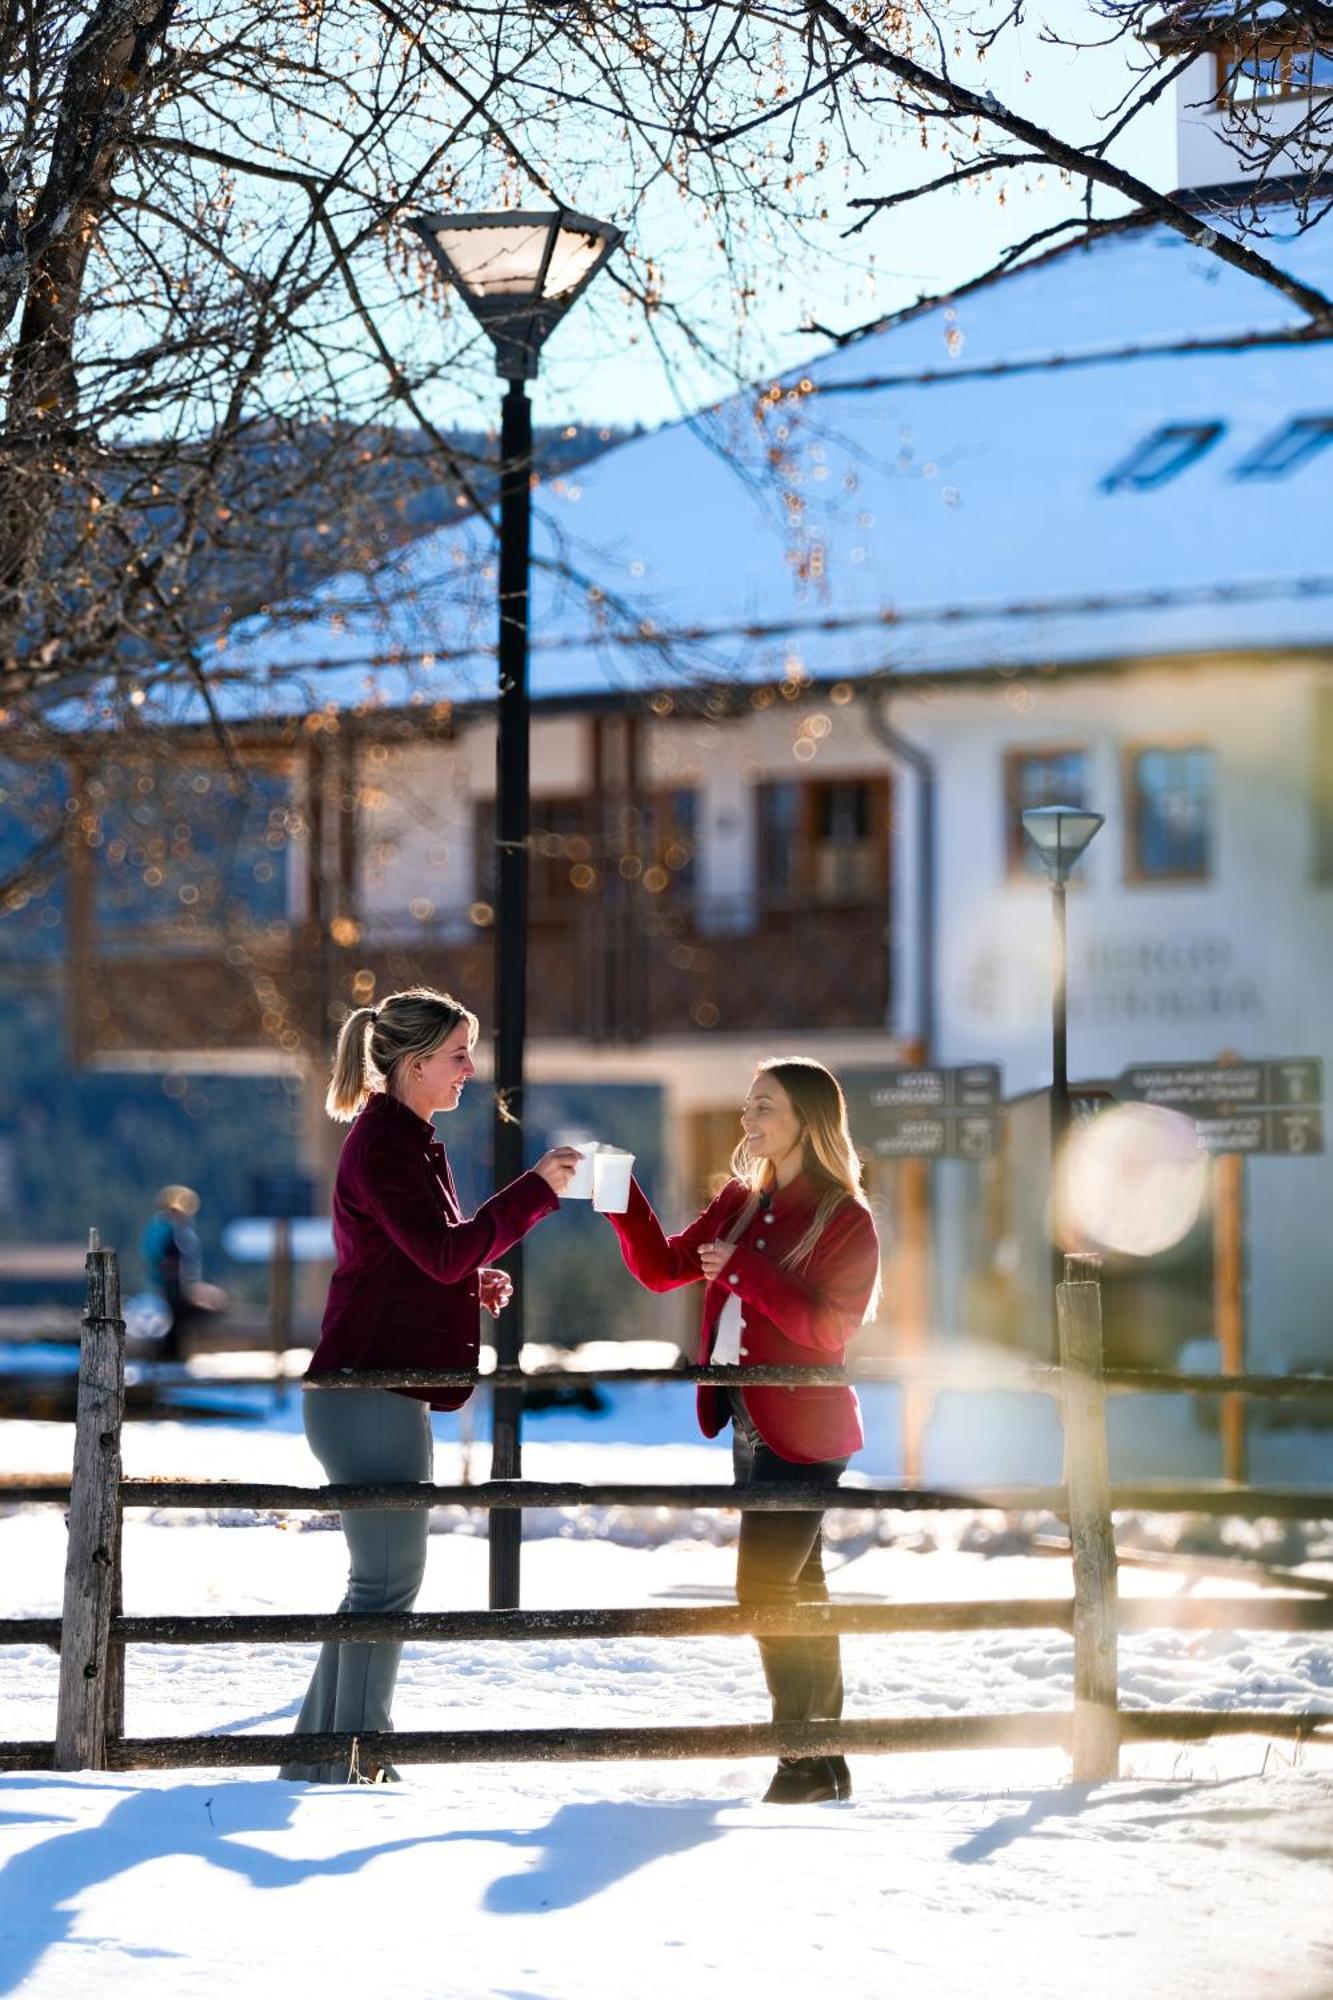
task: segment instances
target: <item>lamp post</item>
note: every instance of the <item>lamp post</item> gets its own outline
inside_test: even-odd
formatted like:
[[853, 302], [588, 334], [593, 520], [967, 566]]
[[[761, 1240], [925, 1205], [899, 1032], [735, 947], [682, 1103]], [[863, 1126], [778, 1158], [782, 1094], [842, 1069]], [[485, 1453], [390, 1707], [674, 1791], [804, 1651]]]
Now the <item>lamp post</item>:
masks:
[[[1067, 1054], [1067, 966], [1066, 885], [1069, 874], [1104, 823], [1104, 815], [1069, 805], [1051, 805], [1026, 809], [1022, 814], [1023, 829], [1051, 879], [1053, 928], [1052, 947], [1052, 1078], [1050, 1108], [1050, 1144], [1053, 1239], [1056, 1168], [1069, 1123], [1069, 1100]], [[1057, 1280], [1059, 1273], [1059, 1247], [1053, 1245]]]
[[[503, 1186], [524, 1171], [523, 1104], [526, 995], [529, 797], [528, 627], [531, 511], [532, 423], [526, 383], [536, 378], [542, 344], [623, 239], [618, 228], [565, 210], [414, 217], [410, 222], [494, 344], [497, 373], [507, 384], [502, 402], [499, 528], [494, 1087], [494, 1169], [497, 1186]], [[489, 1522], [491, 1608], [513, 1608], [519, 1603], [520, 1514], [510, 1510], [492, 1510]], [[507, 1389], [494, 1395], [491, 1478], [517, 1478], [521, 1472], [521, 1393]], [[512, 1303], [496, 1324], [497, 1365], [517, 1366], [523, 1342], [523, 1246], [517, 1245], [505, 1259], [515, 1285]]]

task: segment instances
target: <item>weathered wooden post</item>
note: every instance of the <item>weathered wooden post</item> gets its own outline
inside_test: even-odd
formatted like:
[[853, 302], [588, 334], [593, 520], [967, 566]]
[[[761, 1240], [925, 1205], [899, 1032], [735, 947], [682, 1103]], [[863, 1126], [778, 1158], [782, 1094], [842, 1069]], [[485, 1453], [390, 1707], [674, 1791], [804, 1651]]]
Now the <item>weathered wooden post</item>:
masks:
[[1074, 1589], [1075, 1706], [1073, 1740], [1073, 1777], [1076, 1782], [1093, 1782], [1119, 1776], [1119, 1733], [1117, 1687], [1118, 1589], [1116, 1555], [1111, 1514], [1098, 1257], [1068, 1254], [1064, 1259], [1064, 1280], [1056, 1287], [1065, 1437], [1065, 1479], [1068, 1496]]
[[[101, 1249], [94, 1229], [87, 1258], [87, 1300], [82, 1333], [63, 1608], [54, 1768], [65, 1770], [105, 1768], [109, 1701], [119, 1702], [118, 1675], [112, 1673], [109, 1631], [119, 1572], [121, 1433], [124, 1403], [124, 1329], [116, 1252]], [[119, 1726], [119, 1715], [111, 1717], [113, 1732]]]
[[[1213, 1160], [1214, 1214], [1214, 1318], [1223, 1375], [1245, 1373], [1244, 1238], [1244, 1159], [1241, 1155], [1221, 1154]], [[1246, 1398], [1233, 1394], [1221, 1397], [1220, 1432], [1223, 1477], [1242, 1486], [1246, 1480]]]

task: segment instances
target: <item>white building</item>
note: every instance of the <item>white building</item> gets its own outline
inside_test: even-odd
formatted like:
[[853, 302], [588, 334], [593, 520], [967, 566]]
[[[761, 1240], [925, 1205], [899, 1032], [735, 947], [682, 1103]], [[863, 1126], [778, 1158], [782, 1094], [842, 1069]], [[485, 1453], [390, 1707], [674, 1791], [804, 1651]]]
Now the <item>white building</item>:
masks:
[[[840, 1067], [901, 1059], [928, 1028], [935, 1061], [999, 1060], [1011, 1097], [1049, 1079], [1049, 898], [1024, 857], [1017, 816], [1023, 804], [1074, 798], [1107, 815], [1070, 898], [1070, 1073], [1112, 1079], [1134, 1062], [1333, 1053], [1333, 344], [1293, 339], [1305, 322], [1290, 300], [1161, 227], [1131, 216], [941, 305], [906, 312], [754, 395], [624, 445], [538, 493], [533, 643], [536, 910], [530, 1075], [653, 1078], [664, 1086], [682, 1205], [721, 1155], [754, 1056], [800, 1047]], [[317, 1016], [414, 972], [486, 994], [494, 579], [486, 530], [470, 521], [413, 547], [373, 589], [349, 579], [317, 630], [258, 629], [232, 641], [228, 698], [294, 772], [312, 836], [292, 877], [289, 939], [255, 945], [278, 984], [320, 961]], [[1250, 1354], [1263, 1367], [1333, 1359], [1328, 1313], [1333, 1169], [1327, 1156], [1256, 1160], [1247, 1168]], [[938, 1322], [958, 1333], [998, 1287], [1011, 1296], [986, 1324], [1040, 1345], [1041, 1264], [1015, 1277], [1013, 1242], [1038, 1221], [1046, 1166], [1039, 1146], [1011, 1156], [1008, 1184], [964, 1165], [937, 1171]], [[81, 944], [85, 1045], [115, 1060], [160, 1042], [142, 1012], [144, 955], [106, 955], [90, 932]], [[1264, 254], [1320, 290], [1333, 291], [1333, 222], [1300, 232], [1281, 188], [1264, 196]], [[1234, 179], [1222, 110], [1182, 82], [1181, 181]], [[238, 1000], [232, 1045], [272, 1039]], [[1203, 196], [1220, 231], [1244, 192]], [[1189, 1328], [1207, 1331], [1206, 1266], [1186, 1281], [1204, 1292]], [[325, 728], [276, 729], [313, 709]]]

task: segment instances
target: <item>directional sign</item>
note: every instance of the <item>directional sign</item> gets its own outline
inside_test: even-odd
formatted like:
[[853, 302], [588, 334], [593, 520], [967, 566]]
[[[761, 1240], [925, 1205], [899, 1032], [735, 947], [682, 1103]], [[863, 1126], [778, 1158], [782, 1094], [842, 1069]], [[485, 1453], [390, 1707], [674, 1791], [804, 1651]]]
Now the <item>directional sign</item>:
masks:
[[1122, 1073], [1117, 1089], [1120, 1096], [1183, 1111], [1206, 1114], [1213, 1111], [1286, 1107], [1318, 1107], [1322, 1101], [1322, 1061], [1318, 1058], [1293, 1058], [1228, 1064], [1210, 1063], [1152, 1064], [1131, 1067]]
[[879, 1158], [960, 1158], [985, 1161], [999, 1150], [1001, 1103], [1001, 1072], [998, 1064], [979, 1063], [952, 1067], [880, 1067], [845, 1072], [855, 1135], [868, 1152]]
[[1139, 1065], [1124, 1071], [1117, 1086], [1118, 1095], [1181, 1111], [1194, 1119], [1200, 1144], [1213, 1154], [1270, 1154], [1290, 1157], [1324, 1152], [1322, 1059], [1309, 1057], [1220, 1064], [1185, 1063]]
[[1201, 1145], [1211, 1154], [1265, 1154], [1291, 1157], [1324, 1152], [1323, 1113], [1316, 1109], [1300, 1108], [1288, 1110], [1263, 1110], [1222, 1115], [1196, 1115], [1194, 1120]]
[[314, 1203], [314, 1178], [308, 1174], [295, 1170], [281, 1170], [276, 1172], [256, 1174], [251, 1177], [251, 1204], [256, 1216], [283, 1219], [306, 1217], [311, 1215]]
[[845, 1072], [847, 1082], [859, 1102], [875, 1113], [888, 1110], [958, 1112], [974, 1109], [998, 1109], [1000, 1102], [1001, 1073], [998, 1064], [974, 1064], [950, 1068], [920, 1067], [889, 1067]]
[[984, 1113], [954, 1115], [892, 1111], [884, 1114], [864, 1134], [858, 1129], [868, 1152], [879, 1158], [958, 1158], [984, 1160], [993, 1157], [998, 1148], [1000, 1117]]
[[1269, 1061], [1264, 1065], [1268, 1075], [1267, 1103], [1276, 1106], [1320, 1106], [1323, 1099], [1322, 1061], [1317, 1058], [1298, 1058]]

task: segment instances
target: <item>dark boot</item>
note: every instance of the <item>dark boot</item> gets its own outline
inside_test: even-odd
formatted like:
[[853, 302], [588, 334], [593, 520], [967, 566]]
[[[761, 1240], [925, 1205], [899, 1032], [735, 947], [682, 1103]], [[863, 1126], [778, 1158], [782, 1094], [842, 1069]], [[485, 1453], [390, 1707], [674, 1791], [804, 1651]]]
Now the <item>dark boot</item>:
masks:
[[782, 1805], [848, 1801], [852, 1791], [850, 1775], [844, 1758], [811, 1757], [802, 1759], [781, 1759], [762, 1802]]

